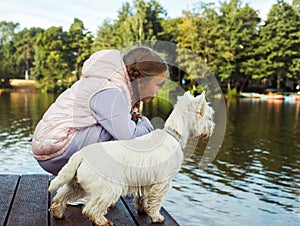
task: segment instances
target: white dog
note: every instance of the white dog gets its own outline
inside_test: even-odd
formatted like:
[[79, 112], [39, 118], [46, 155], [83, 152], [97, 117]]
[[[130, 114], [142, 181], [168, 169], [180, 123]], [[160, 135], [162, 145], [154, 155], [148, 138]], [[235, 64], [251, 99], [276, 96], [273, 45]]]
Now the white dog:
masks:
[[49, 187], [49, 191], [53, 192], [62, 186], [58, 191], [51, 206], [51, 213], [57, 218], [63, 218], [63, 213], [66, 207], [66, 202], [80, 196], [87, 196], [88, 200], [81, 212], [97, 225], [113, 225], [113, 223], [105, 218], [108, 208], [114, 205], [120, 197], [130, 194], [135, 195], [135, 200], [137, 211], [145, 211], [151, 218], [153, 222], [164, 222], [164, 217], [159, 213], [165, 197], [170, 187], [172, 179], [180, 169], [183, 159], [183, 150], [189, 137], [195, 137], [202, 139], [209, 137], [212, 133], [214, 128], [213, 116], [214, 112], [205, 99], [205, 92], [195, 98], [187, 91], [183, 96], [179, 97], [173, 110], [166, 122], [163, 130], [158, 129], [146, 135], [127, 141], [115, 141], [92, 144], [86, 147], [74, 154], [52, 182]]

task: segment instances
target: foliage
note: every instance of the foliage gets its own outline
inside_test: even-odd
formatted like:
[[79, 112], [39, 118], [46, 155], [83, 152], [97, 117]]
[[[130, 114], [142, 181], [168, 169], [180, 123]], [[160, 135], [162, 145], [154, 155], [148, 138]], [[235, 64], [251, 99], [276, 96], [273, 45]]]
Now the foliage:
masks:
[[[186, 72], [183, 78], [188, 85], [193, 94], [197, 92], [202, 89], [196, 84], [197, 78], [202, 78], [206, 73], [209, 69], [208, 68], [209, 65], [213, 64], [213, 59], [215, 43], [213, 42], [215, 33], [214, 32], [215, 27], [214, 25], [216, 14], [211, 4], [203, 4], [192, 12], [187, 11], [183, 12], [183, 16], [178, 26], [177, 47], [178, 45], [177, 51], [178, 55], [177, 60], [179, 66], [182, 70]], [[195, 54], [200, 57], [195, 61]]]
[[16, 68], [15, 56], [14, 54], [15, 48], [13, 44], [13, 39], [15, 34], [15, 30], [18, 29], [19, 25], [18, 23], [8, 22], [4, 21], [0, 22], [0, 88], [9, 86], [9, 80], [10, 78], [15, 76], [17, 72]]
[[67, 33], [68, 41], [67, 45], [68, 47], [68, 65], [73, 74], [75, 74], [78, 80], [80, 78], [80, 74], [82, 66], [85, 60], [90, 56], [93, 37], [89, 31], [85, 28], [83, 23], [80, 19], [74, 18], [74, 21], [69, 30]]
[[97, 36], [93, 45], [93, 51], [96, 51], [107, 48], [115, 48], [133, 43], [141, 43], [146, 40], [159, 40], [162, 35], [163, 29], [162, 23], [163, 23], [166, 12], [160, 4], [155, 0], [146, 1], [140, 0], [135, 0], [131, 6], [128, 2], [124, 3], [121, 9], [118, 13], [118, 18], [116, 21], [106, 20], [103, 23], [99, 28]]
[[36, 38], [37, 34], [41, 33], [44, 31], [40, 28], [30, 28], [29, 31], [26, 27], [25, 29], [17, 33], [14, 38], [15, 53], [16, 57], [15, 59], [18, 66], [19, 67], [17, 76], [23, 77], [23, 75], [31, 73], [30, 72], [30, 70], [33, 66], [34, 59], [35, 53], [34, 49], [35, 49]]
[[36, 52], [35, 57], [35, 67], [33, 73], [34, 76], [44, 91], [60, 91], [66, 88], [68, 82], [63, 78], [67, 75], [71, 75], [71, 71], [68, 62], [67, 40], [67, 33], [62, 30], [62, 27], [50, 27], [42, 33], [38, 35], [37, 40]]
[[199, 84], [196, 79], [203, 78], [209, 73], [214, 73], [221, 84], [226, 85], [229, 93], [242, 92], [246, 84], [251, 80], [269, 79], [280, 88], [287, 80], [300, 81], [300, 0], [294, 0], [291, 5], [282, 0], [278, 0], [272, 7], [268, 14], [267, 20], [262, 22], [256, 10], [238, 0], [224, 0], [218, 3], [207, 3], [199, 2], [190, 10], [184, 11], [181, 17], [175, 18], [167, 18], [167, 12], [157, 0], [133, 0], [132, 3], [126, 2], [122, 5], [115, 20], [106, 19], [99, 27], [95, 37], [84, 27], [84, 23], [76, 17], [67, 32], [60, 27], [51, 27], [45, 30], [39, 28], [19, 29], [19, 23], [0, 21], [0, 86], [9, 85], [10, 78], [22, 78], [28, 73], [30, 78], [36, 80], [42, 90], [60, 92], [68, 87], [80, 77], [82, 65], [92, 52], [104, 49], [115, 48], [120, 49], [131, 44], [140, 44], [148, 40], [154, 41], [159, 40], [172, 42], [176, 44], [176, 53], [172, 57], [171, 62], [178, 62], [178, 67], [170, 65], [172, 79], [180, 83], [195, 93], [201, 92], [206, 84]]
[[278, 0], [277, 4], [273, 5], [268, 15], [265, 25], [261, 27], [260, 34], [260, 44], [257, 52], [262, 56], [259, 61], [260, 74], [255, 77], [269, 77], [276, 81], [278, 90], [279, 88], [280, 90], [282, 81], [287, 78], [299, 78], [300, 66], [299, 62], [300, 50], [300, 19], [294, 8], [293, 8], [288, 4], [281, 0]]
[[217, 18], [215, 39], [217, 44], [216, 49], [220, 52], [216, 56], [216, 58], [212, 67], [215, 74], [219, 77], [221, 81], [227, 82], [227, 89], [230, 90], [233, 83], [235, 89], [249, 77], [250, 77], [253, 69], [252, 61], [254, 57], [254, 47], [256, 46], [257, 36], [257, 28], [260, 21], [255, 10], [251, 8], [247, 3], [243, 8], [240, 0], [232, 0], [231, 1], [222, 3], [220, 7], [220, 13]]

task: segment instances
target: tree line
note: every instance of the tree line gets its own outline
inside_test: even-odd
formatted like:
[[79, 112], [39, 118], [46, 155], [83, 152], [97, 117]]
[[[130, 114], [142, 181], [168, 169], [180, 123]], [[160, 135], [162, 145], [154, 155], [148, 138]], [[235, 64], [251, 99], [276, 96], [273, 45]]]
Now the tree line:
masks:
[[61, 92], [75, 82], [80, 76], [82, 64], [92, 53], [102, 49], [117, 48], [132, 43], [141, 43], [145, 40], [160, 40], [174, 43], [178, 47], [176, 59], [179, 68], [185, 68], [184, 71], [170, 66], [172, 80], [179, 82], [188, 89], [195, 91], [199, 88], [195, 80], [199, 73], [185, 48], [189, 50], [198, 56], [207, 65], [227, 91], [235, 90], [239, 92], [243, 91], [249, 82], [266, 80], [270, 82], [269, 86], [283, 89], [288, 81], [293, 83], [289, 89], [293, 91], [295, 85], [300, 79], [300, 0], [293, 0], [292, 4], [279, 0], [271, 8], [265, 21], [260, 18], [257, 11], [248, 4], [244, 4], [241, 0], [226, 0], [217, 4], [199, 2], [190, 10], [183, 11], [181, 16], [177, 18], [170, 18], [165, 10], [157, 0], [135, 0], [131, 3], [127, 2], [122, 5], [115, 20], [106, 19], [99, 26], [95, 36], [85, 28], [83, 21], [75, 17], [67, 32], [61, 26], [45, 29], [34, 27], [20, 30], [18, 23], [0, 21], [0, 87], [8, 86], [10, 78], [18, 78], [26, 76], [36, 80], [43, 91]]

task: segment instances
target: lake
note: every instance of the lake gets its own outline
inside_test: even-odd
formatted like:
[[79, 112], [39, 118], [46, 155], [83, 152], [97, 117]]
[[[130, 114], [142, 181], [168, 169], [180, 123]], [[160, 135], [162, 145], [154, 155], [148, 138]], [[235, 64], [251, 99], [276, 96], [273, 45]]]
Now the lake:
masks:
[[[164, 206], [180, 224], [190, 226], [209, 225], [256, 225], [300, 225], [300, 102], [290, 103], [274, 101], [263, 101], [247, 99], [232, 99], [226, 101], [227, 115], [226, 132], [222, 146], [213, 162], [203, 170], [198, 167], [206, 142], [199, 142], [191, 155], [186, 156], [182, 169], [173, 180], [173, 187], [168, 196]], [[0, 95], [0, 174], [22, 174], [45, 173], [32, 157], [31, 148], [31, 140], [35, 126], [51, 103], [55, 100], [56, 96], [52, 94], [4, 92]], [[159, 117], [165, 119], [171, 110], [171, 106], [158, 99], [144, 106], [143, 113], [150, 118]]]

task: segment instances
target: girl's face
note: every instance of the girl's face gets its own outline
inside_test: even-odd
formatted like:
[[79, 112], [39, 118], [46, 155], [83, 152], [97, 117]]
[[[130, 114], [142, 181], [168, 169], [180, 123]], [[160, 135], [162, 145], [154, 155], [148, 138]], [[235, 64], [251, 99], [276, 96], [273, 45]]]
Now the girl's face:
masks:
[[145, 102], [145, 103], [150, 101], [151, 99], [155, 97], [158, 92], [160, 88], [164, 83], [166, 79], [167, 75], [167, 72], [163, 72], [157, 76], [151, 76], [142, 78], [139, 83], [141, 101]]

